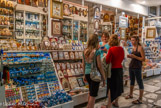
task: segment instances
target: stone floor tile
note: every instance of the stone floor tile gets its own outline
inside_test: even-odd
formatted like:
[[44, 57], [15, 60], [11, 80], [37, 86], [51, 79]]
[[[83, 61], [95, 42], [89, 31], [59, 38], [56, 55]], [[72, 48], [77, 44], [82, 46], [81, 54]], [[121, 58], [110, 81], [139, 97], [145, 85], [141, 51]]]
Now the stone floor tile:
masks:
[[144, 85], [144, 90], [147, 92], [155, 93], [154, 92], [159, 90], [161, 88], [159, 87], [153, 86], [145, 84]]
[[159, 100], [155, 103], [153, 104], [157, 106], [160, 107], [161, 107], [161, 100]]
[[149, 82], [146, 84], [154, 86], [156, 83], [152, 82]]
[[155, 100], [148, 99], [148, 103], [153, 103], [154, 101]]
[[153, 80], [154, 83], [160, 83], [161, 81], [161, 80]]
[[161, 90], [154, 93], [161, 94]]
[[129, 108], [147, 108], [149, 107], [145, 104], [141, 104], [139, 105], [135, 105]]
[[153, 93], [150, 93], [144, 96], [145, 97], [149, 99], [155, 99], [153, 100], [157, 99], [158, 95]]

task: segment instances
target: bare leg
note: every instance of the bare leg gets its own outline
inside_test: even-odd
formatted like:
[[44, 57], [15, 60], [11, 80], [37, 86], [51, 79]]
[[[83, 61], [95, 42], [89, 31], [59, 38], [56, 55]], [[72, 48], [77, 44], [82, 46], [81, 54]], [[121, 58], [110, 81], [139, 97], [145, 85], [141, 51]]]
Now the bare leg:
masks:
[[88, 93], [88, 101], [87, 108], [89, 108], [89, 104], [90, 98], [90, 93]]
[[140, 93], [139, 100], [142, 101], [143, 93], [144, 95], [144, 90], [140, 90]]
[[114, 106], [119, 106], [118, 102], [119, 98], [119, 97], [115, 99], [112, 103]]
[[88, 104], [88, 108], [94, 108], [95, 102], [95, 97], [90, 96]]
[[131, 84], [130, 89], [130, 96], [133, 96], [134, 85], [133, 87]]
[[108, 103], [107, 108], [112, 108], [111, 99], [111, 94], [109, 89], [108, 94]]

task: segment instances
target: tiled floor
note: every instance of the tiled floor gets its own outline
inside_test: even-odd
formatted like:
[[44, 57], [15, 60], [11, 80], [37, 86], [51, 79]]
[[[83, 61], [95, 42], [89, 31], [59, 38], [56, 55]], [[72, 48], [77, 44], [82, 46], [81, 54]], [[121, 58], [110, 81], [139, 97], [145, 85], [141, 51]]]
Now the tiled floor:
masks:
[[[129, 91], [129, 86], [128, 86], [124, 88], [124, 92], [120, 98], [119, 99], [119, 104], [120, 108], [161, 108], [161, 76], [154, 76], [156, 77], [151, 77], [144, 80], [145, 93], [144, 94], [143, 100], [143, 104], [139, 105], [134, 105], [131, 103], [133, 100], [138, 98], [139, 92], [137, 84], [135, 87], [134, 94], [134, 98], [132, 99], [127, 100], [126, 101], [125, 96], [128, 95]], [[107, 104], [107, 103], [106, 99], [103, 99], [98, 102], [96, 102], [95, 107], [96, 108], [101, 108], [101, 106]], [[86, 105], [82, 106], [79, 108], [85, 108]], [[115, 108], [114, 106], [113, 108]]]

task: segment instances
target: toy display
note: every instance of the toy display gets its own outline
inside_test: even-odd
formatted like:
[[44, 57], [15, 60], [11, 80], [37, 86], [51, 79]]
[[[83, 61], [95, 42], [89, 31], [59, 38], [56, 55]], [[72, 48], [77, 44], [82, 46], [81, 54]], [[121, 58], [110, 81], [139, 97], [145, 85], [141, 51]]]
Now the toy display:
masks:
[[4, 53], [3, 64], [7, 66], [9, 66], [10, 79], [11, 79], [13, 85], [18, 86], [22, 86], [35, 84], [47, 82], [57, 81], [57, 79], [54, 68], [51, 62], [50, 54], [48, 53], [44, 53], [38, 52], [40, 53]]
[[72, 101], [72, 100], [71, 96], [66, 93], [65, 91], [60, 90], [58, 91], [57, 91], [51, 94], [53, 95], [46, 97], [42, 98], [42, 100], [40, 104], [42, 107], [50, 107], [61, 104], [71, 101]]
[[9, 103], [17, 103], [21, 101], [20, 90], [20, 88], [11, 88], [13, 89], [5, 90], [6, 102]]
[[21, 87], [22, 96], [24, 101], [27, 102], [32, 100], [36, 101], [36, 96], [35, 89], [34, 85], [29, 85], [31, 86], [27, 86]]
[[50, 95], [49, 92], [47, 83], [43, 83], [45, 84], [40, 84], [35, 86], [38, 98], [38, 100], [41, 100], [45, 97]]

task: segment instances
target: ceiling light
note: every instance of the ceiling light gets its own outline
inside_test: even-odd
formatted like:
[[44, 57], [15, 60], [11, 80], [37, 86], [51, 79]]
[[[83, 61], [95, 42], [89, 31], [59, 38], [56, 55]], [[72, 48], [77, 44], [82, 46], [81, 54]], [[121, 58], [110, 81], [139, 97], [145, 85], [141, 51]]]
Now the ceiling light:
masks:
[[145, 1], [140, 2], [143, 4], [144, 4], [147, 2]]

